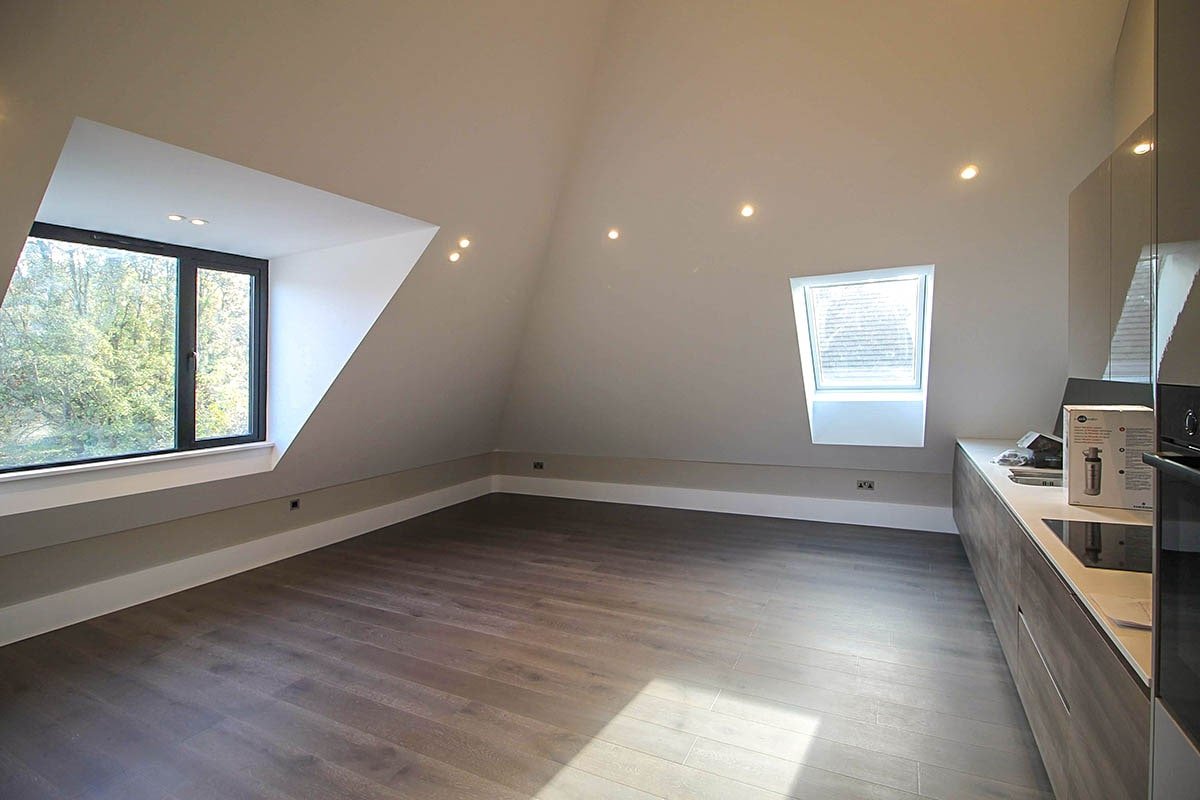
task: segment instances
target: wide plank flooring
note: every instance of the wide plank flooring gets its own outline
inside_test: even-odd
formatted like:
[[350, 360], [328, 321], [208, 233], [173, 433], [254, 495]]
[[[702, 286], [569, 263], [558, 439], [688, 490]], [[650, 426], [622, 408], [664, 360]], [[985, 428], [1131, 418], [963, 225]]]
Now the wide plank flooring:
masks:
[[995, 636], [959, 541], [954, 536], [507, 495], [492, 495], [333, 546], [0, 649], [0, 797], [146, 800], [384, 798], [763, 800], [772, 799], [1051, 798], [1049, 786]]

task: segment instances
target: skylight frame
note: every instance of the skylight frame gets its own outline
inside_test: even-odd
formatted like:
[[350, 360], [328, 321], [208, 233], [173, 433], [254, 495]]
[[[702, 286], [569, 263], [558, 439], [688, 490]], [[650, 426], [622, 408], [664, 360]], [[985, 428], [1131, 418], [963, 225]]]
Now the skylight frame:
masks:
[[[924, 400], [928, 388], [934, 280], [934, 264], [863, 270], [849, 272], [792, 277], [790, 281], [804, 387], [810, 410], [813, 402], [868, 400]], [[905, 278], [921, 278], [918, 296], [918, 321], [914, 355], [920, 358], [917, 381], [910, 385], [869, 386], [865, 383], [855, 386], [817, 385], [819, 354], [813, 343], [815, 335], [807, 288], [813, 287], [875, 283]]]

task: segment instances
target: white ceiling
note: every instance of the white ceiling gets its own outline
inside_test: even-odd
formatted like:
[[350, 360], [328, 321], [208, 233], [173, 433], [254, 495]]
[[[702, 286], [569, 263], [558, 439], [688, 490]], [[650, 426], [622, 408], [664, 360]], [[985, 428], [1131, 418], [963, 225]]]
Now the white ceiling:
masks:
[[[428, 223], [216, 158], [78, 117], [74, 122], [37, 214], [38, 221], [263, 258], [275, 257], [400, 234], [428, 227]], [[167, 220], [168, 213], [208, 220], [205, 226]]]

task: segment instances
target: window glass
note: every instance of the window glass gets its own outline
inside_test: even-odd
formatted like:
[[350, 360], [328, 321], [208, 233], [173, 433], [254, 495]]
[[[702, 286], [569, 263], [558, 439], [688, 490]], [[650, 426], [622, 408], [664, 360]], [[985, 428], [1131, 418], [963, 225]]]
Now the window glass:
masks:
[[919, 275], [896, 279], [813, 285], [805, 288], [817, 389], [919, 389], [921, 380], [921, 342], [924, 278]]
[[0, 469], [173, 449], [175, 445], [176, 330], [178, 265], [176, 258], [31, 236], [22, 252], [0, 310]]
[[201, 268], [197, 272], [196, 313], [197, 317], [196, 396], [196, 436], [197, 440], [248, 435], [251, 431], [252, 349], [254, 279], [250, 274]]
[[268, 263], [263, 259], [35, 222], [0, 305], [0, 472], [261, 441], [265, 440], [266, 295]]

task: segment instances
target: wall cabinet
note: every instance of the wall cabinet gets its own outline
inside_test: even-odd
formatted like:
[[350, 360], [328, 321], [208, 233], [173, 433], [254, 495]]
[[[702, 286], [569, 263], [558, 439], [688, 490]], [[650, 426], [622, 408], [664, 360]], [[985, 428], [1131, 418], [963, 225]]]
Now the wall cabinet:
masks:
[[1154, 202], [1154, 149], [1143, 150], [1137, 145], [1154, 142], [1156, 120], [1148, 118], [1069, 195], [1068, 319], [1068, 375], [1073, 377], [1150, 383], [1152, 370], [1151, 295], [1152, 279], [1151, 245], [1153, 238]]
[[1150, 704], [1148, 693], [1022, 525], [1005, 506], [960, 447], [956, 450], [954, 474], [954, 514], [964, 545], [998, 635], [1057, 800], [1145, 800], [1148, 794]]

